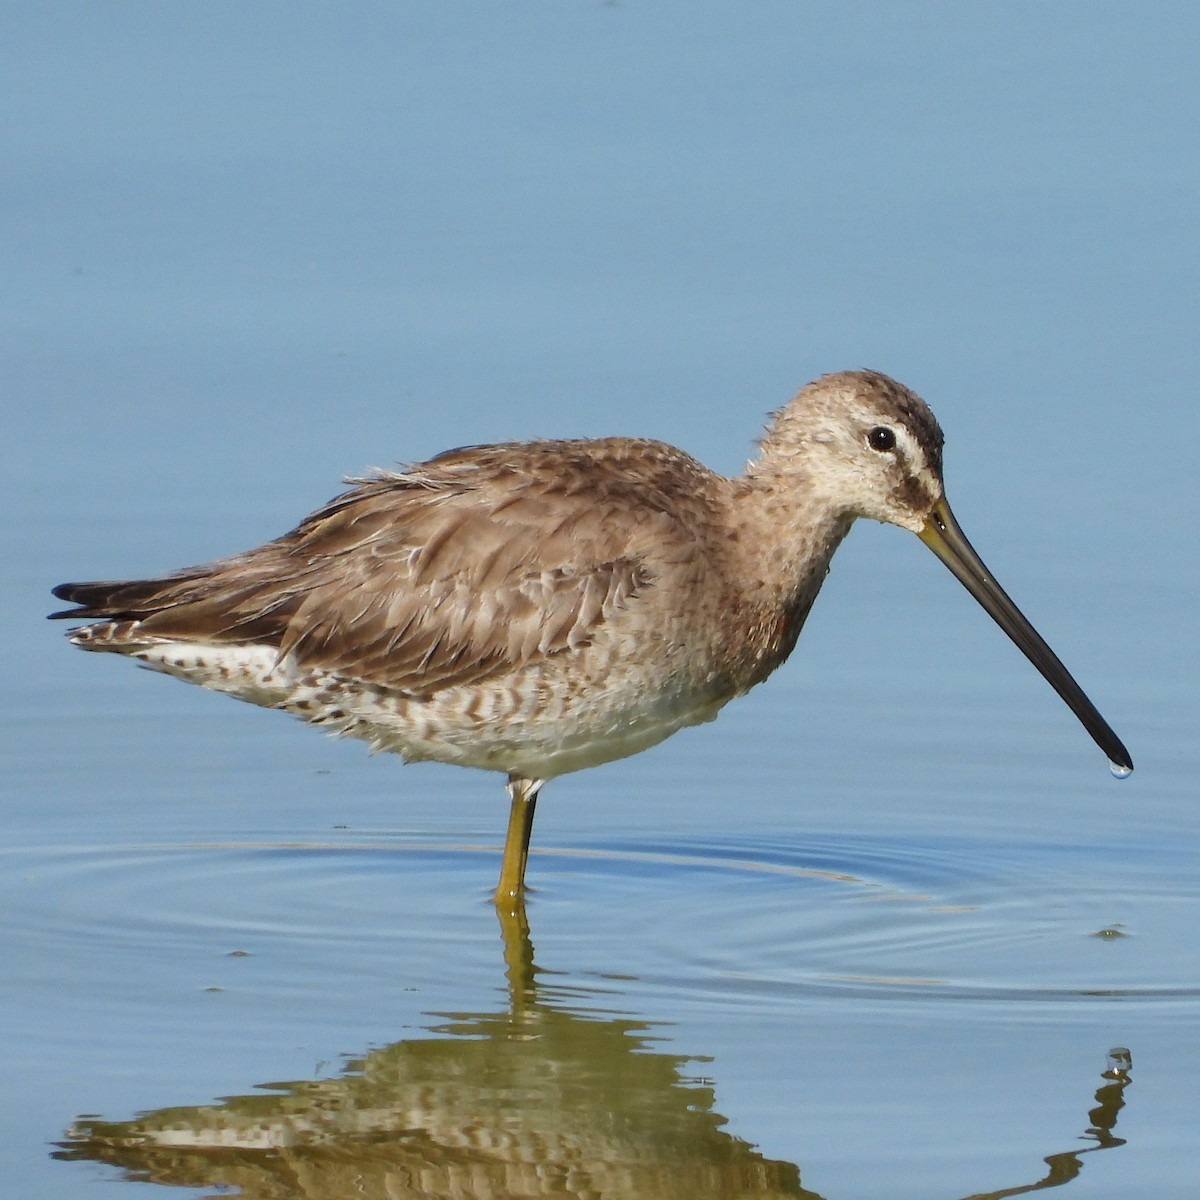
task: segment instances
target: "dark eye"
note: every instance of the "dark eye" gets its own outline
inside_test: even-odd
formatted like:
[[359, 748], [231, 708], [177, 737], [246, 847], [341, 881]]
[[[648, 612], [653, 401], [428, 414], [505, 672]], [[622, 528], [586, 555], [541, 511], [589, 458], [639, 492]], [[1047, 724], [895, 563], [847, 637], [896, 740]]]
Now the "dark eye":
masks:
[[877, 451], [884, 452], [893, 450], [896, 445], [896, 439], [894, 431], [890, 428], [885, 426], [878, 426], [870, 430], [867, 435], [867, 441], [870, 447]]

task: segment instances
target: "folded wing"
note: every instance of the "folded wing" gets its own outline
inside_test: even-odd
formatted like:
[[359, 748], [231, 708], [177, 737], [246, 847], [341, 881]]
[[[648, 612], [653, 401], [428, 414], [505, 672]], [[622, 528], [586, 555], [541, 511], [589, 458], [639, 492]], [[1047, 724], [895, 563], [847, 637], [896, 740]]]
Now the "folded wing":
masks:
[[[53, 616], [101, 623], [103, 648], [116, 650], [163, 639], [219, 644], [266, 644], [296, 661], [420, 696], [454, 684], [473, 683], [588, 644], [606, 623], [655, 585], [659, 565], [692, 558], [696, 541], [639, 462], [636, 478], [594, 454], [595, 443], [532, 443], [456, 450], [407, 471], [366, 479], [310, 516], [289, 534], [254, 550], [157, 580], [61, 585], [54, 594], [79, 606]], [[661, 449], [646, 442], [651, 458]], [[630, 524], [631, 503], [639, 518]]]

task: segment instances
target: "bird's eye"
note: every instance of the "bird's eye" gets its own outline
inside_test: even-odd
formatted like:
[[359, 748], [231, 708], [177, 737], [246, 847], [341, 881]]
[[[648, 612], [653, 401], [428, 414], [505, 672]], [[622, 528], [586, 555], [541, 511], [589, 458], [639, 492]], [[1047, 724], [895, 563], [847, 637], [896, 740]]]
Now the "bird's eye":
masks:
[[876, 451], [884, 452], [893, 450], [896, 445], [896, 437], [894, 432], [891, 428], [884, 426], [879, 426], [871, 429], [867, 435], [868, 445]]

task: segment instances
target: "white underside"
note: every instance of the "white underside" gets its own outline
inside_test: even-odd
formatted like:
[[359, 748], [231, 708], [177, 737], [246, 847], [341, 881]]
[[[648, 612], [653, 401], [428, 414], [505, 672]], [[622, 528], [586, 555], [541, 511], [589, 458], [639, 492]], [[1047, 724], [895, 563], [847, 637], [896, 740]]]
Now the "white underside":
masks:
[[269, 646], [199, 646], [194, 643], [165, 641], [122, 646], [79, 643], [86, 648], [126, 652], [144, 666], [257, 705], [281, 709], [336, 734], [364, 739], [376, 750], [395, 752], [410, 761], [433, 760], [543, 780], [634, 754], [664, 740], [683, 727], [713, 720], [730, 695], [700, 697], [669, 687], [652, 691], [635, 684], [602, 682], [582, 693], [570, 692], [552, 672], [528, 673], [519, 689], [508, 683], [451, 687], [426, 699], [301, 667]]

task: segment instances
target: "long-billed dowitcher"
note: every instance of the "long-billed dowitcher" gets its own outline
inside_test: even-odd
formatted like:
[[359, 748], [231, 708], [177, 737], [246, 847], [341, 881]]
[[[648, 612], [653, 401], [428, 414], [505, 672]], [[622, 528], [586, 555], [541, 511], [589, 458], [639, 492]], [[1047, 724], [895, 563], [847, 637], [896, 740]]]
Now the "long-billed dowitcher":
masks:
[[773, 415], [756, 458], [739, 479], [724, 478], [669, 444], [630, 438], [528, 442], [454, 449], [399, 472], [379, 472], [353, 485], [282, 537], [248, 552], [153, 580], [61, 584], [53, 594], [80, 606], [52, 616], [94, 621], [68, 634], [79, 648], [126, 654], [144, 665], [400, 754], [407, 760], [430, 760], [506, 772], [512, 802], [496, 903], [520, 900], [538, 790], [549, 778], [637, 753], [687, 726], [711, 720], [725, 704], [767, 677], [790, 655], [838, 545], [859, 516], [895, 524], [916, 533], [953, 572], [1070, 706], [1120, 775], [1133, 768], [1122, 743], [1057, 658], [989, 573], [959, 527], [944, 497], [941, 429], [924, 401], [904, 386], [873, 370], [822, 376]]

